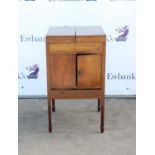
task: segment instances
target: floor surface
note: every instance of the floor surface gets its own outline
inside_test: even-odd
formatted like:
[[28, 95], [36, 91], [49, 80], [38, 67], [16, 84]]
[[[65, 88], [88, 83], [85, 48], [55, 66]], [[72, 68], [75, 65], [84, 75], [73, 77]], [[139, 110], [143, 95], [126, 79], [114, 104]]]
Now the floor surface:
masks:
[[47, 106], [47, 99], [19, 99], [19, 155], [136, 155], [136, 135], [135, 131], [136, 127], [136, 99], [106, 99], [105, 106], [105, 130], [104, 134], [100, 133], [100, 113], [97, 112], [97, 100], [56, 100], [56, 112], [53, 113], [53, 133], [48, 133]]

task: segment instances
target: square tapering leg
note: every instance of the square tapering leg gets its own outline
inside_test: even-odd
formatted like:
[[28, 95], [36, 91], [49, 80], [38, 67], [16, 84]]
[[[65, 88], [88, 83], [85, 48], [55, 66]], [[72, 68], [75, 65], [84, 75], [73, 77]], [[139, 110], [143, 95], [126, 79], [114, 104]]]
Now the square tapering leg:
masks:
[[104, 98], [101, 98], [100, 101], [100, 113], [101, 119], [100, 130], [102, 134], [104, 131]]
[[51, 101], [52, 100], [48, 99], [48, 124], [49, 122], [48, 126], [49, 132], [52, 132], [52, 114], [51, 105]]
[[97, 111], [100, 112], [100, 99], [98, 99]]
[[52, 111], [55, 112], [55, 99], [52, 99]]

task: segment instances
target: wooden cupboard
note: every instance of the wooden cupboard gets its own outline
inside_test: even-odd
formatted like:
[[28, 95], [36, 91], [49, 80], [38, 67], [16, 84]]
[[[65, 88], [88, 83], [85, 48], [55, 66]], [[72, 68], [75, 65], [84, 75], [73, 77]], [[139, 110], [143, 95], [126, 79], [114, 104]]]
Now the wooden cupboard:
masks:
[[105, 65], [106, 43], [106, 36], [103, 31], [101, 27], [97, 26], [91, 27], [70, 27], [67, 26], [63, 27], [50, 27], [46, 36], [46, 51], [47, 73], [47, 81], [48, 103], [48, 112], [49, 132], [52, 132], [52, 111], [55, 112], [55, 99], [71, 99], [75, 98], [77, 99], [84, 98], [88, 99], [92, 98], [96, 98], [98, 102], [97, 108], [100, 113], [101, 120], [100, 127], [100, 131], [103, 132], [104, 130], [104, 104], [105, 82]]

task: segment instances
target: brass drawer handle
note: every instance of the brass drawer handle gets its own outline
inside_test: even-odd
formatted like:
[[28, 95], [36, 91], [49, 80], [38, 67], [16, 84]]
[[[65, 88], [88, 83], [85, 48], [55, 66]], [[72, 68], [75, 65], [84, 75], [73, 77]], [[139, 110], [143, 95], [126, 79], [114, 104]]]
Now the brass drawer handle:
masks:
[[63, 95], [65, 93], [62, 91], [60, 91], [60, 94]]
[[88, 91], [88, 96], [92, 96], [92, 91]]

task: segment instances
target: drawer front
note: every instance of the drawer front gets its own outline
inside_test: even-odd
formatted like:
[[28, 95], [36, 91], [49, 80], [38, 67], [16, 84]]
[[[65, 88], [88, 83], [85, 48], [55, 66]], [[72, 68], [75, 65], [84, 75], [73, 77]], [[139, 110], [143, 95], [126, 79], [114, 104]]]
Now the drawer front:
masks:
[[75, 98], [97, 98], [101, 97], [102, 91], [100, 90], [51, 90], [51, 97], [54, 98], [60, 99]]
[[72, 43], [68, 43], [64, 44], [48, 44], [47, 46], [49, 54], [50, 53], [59, 54], [63, 54], [65, 51], [65, 54], [71, 54], [76, 53], [74, 54], [79, 53], [77, 54], [84, 53], [102, 53], [102, 50], [103, 44], [99, 43], [74, 43], [76, 44]]

